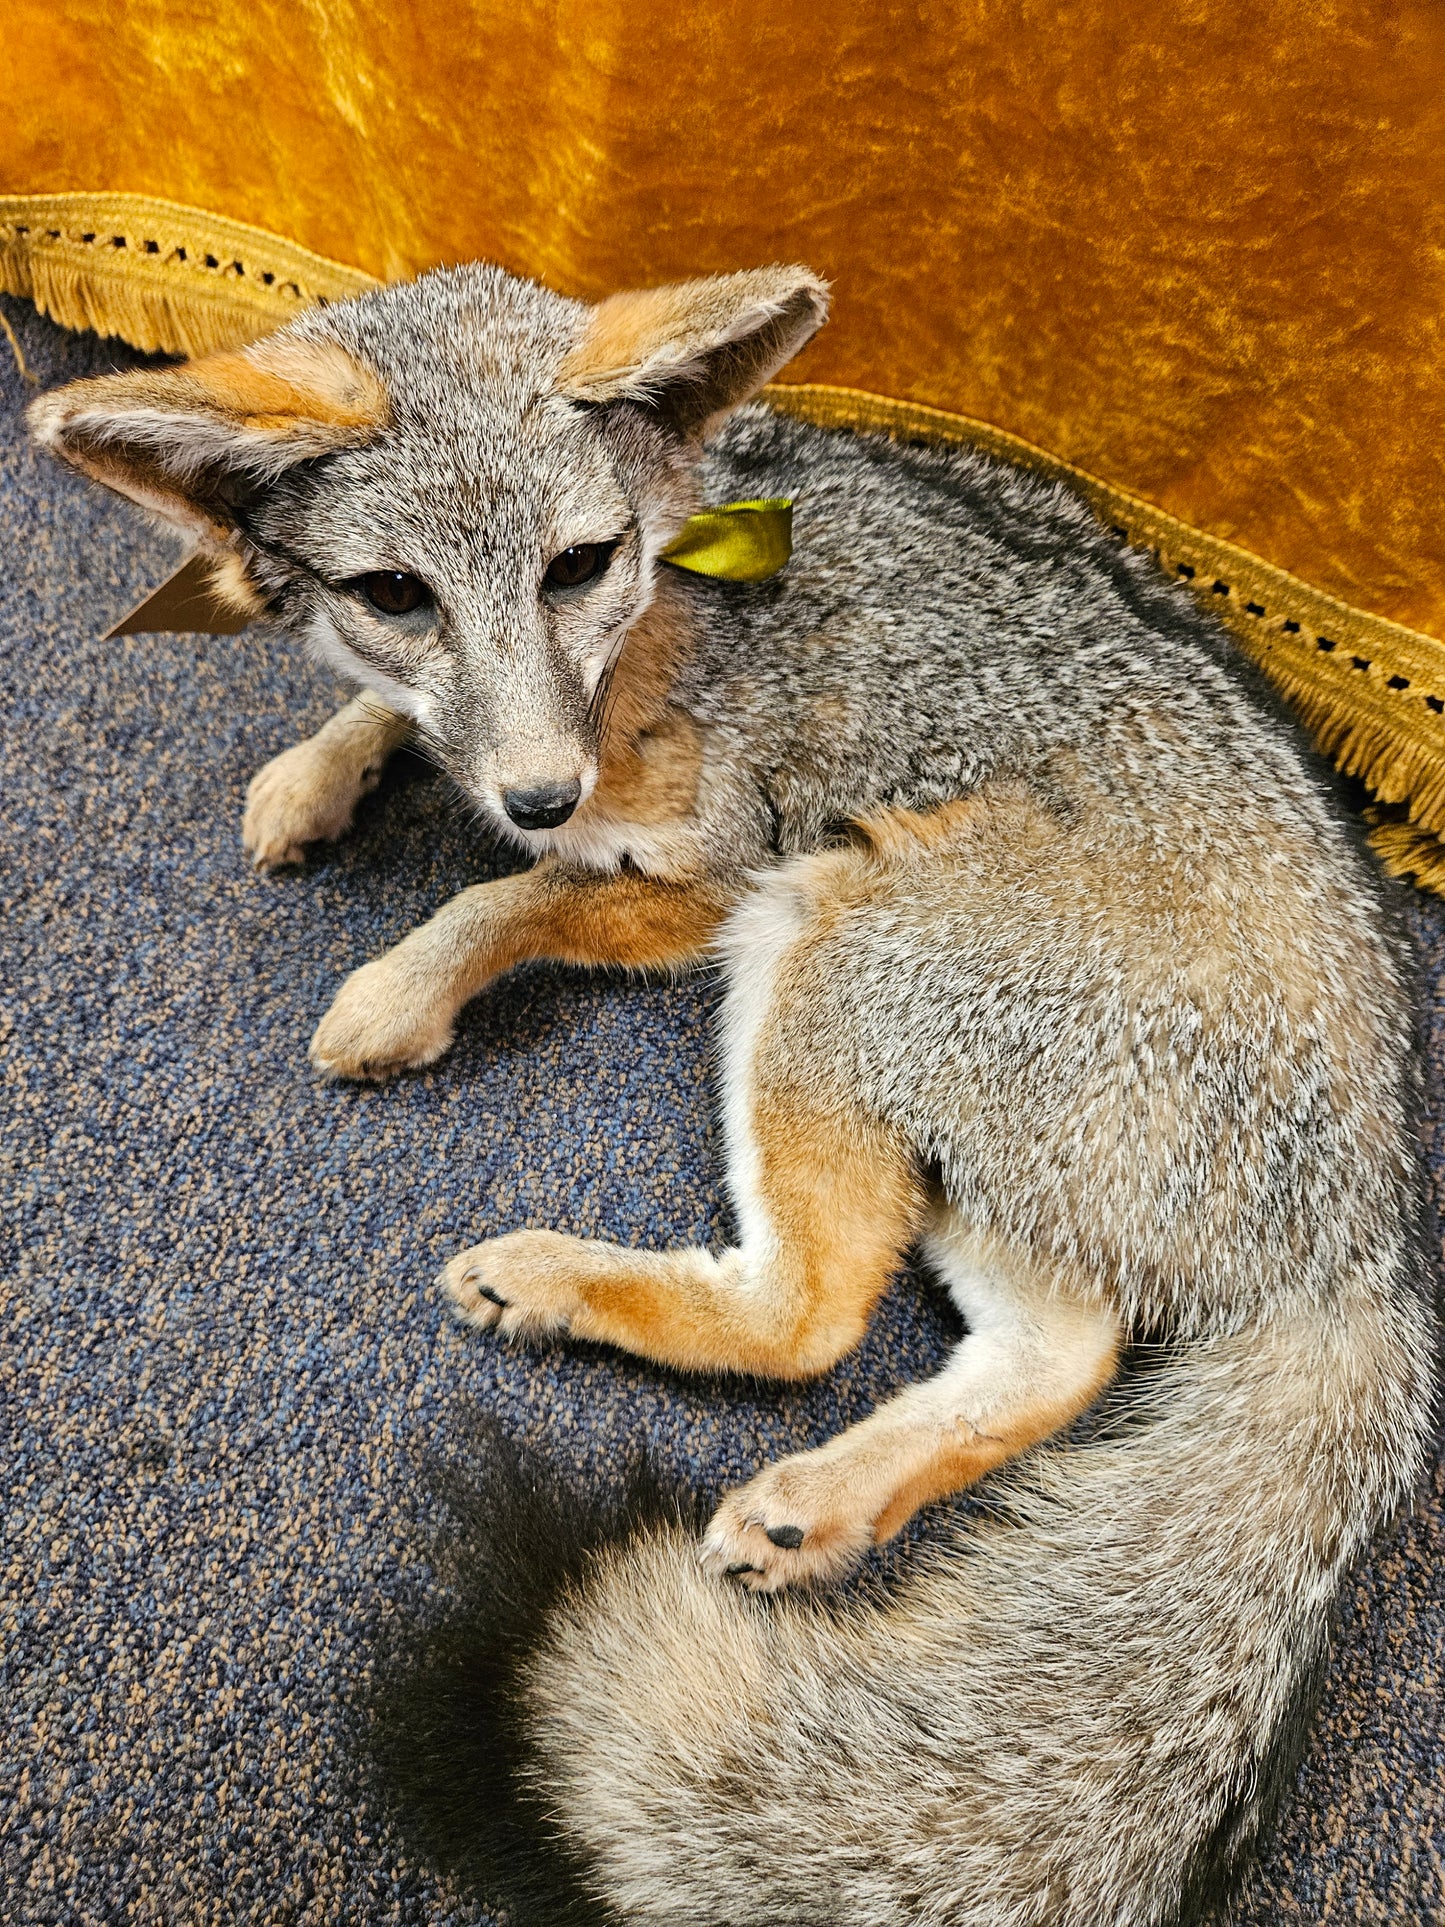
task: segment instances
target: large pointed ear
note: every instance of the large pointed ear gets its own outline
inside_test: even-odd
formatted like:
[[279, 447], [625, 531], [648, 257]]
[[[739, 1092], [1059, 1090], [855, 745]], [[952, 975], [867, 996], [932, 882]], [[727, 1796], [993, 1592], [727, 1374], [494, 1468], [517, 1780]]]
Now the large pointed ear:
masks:
[[225, 351], [173, 368], [138, 371], [80, 381], [38, 398], [27, 411], [31, 429], [39, 443], [82, 471], [171, 521], [202, 542], [225, 544], [234, 529], [236, 504], [298, 462], [373, 439], [388, 420], [387, 395], [378, 377], [335, 342], [279, 335], [238, 351]]
[[827, 317], [827, 284], [805, 268], [778, 266], [612, 296], [593, 309], [580, 339], [561, 366], [558, 384], [563, 394], [589, 403], [628, 400], [655, 405], [688, 434], [701, 433], [715, 418], [748, 399], [806, 343]]

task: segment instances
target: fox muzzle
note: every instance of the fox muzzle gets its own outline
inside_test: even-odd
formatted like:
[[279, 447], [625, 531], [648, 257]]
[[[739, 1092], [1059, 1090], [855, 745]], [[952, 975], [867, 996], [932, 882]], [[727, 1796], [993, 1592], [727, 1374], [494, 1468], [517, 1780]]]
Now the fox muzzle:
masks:
[[576, 809], [581, 796], [582, 786], [580, 780], [574, 779], [568, 783], [522, 789], [507, 789], [502, 794], [502, 803], [507, 816], [520, 828], [531, 830], [555, 828], [568, 820]]

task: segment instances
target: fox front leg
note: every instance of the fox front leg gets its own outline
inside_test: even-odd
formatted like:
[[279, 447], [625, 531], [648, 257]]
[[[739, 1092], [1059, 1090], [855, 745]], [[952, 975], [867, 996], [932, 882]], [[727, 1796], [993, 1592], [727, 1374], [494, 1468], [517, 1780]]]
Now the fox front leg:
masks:
[[411, 737], [411, 721], [367, 694], [348, 702], [318, 733], [276, 756], [256, 773], [248, 788], [242, 827], [242, 842], [254, 865], [263, 872], [302, 862], [307, 845], [339, 839], [351, 826], [358, 803], [378, 784], [386, 761]]
[[348, 977], [311, 1041], [312, 1064], [331, 1076], [373, 1080], [432, 1063], [451, 1045], [458, 1012], [493, 979], [521, 962], [546, 959], [589, 966], [664, 967], [700, 961], [731, 901], [731, 892], [715, 879], [664, 881], [633, 872], [599, 873], [568, 868], [545, 858], [530, 871], [465, 890], [393, 949]]

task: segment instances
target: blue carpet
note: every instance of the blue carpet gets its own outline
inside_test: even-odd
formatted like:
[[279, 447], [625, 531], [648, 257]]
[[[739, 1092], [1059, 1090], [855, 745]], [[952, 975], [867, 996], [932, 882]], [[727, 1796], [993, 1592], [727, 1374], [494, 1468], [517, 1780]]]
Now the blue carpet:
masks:
[[[370, 1656], [390, 1617], [429, 1599], [426, 1456], [465, 1457], [476, 1410], [580, 1478], [604, 1481], [644, 1442], [678, 1483], [712, 1494], [782, 1451], [821, 1439], [936, 1362], [958, 1327], [936, 1291], [912, 1275], [899, 1281], [859, 1355], [809, 1389], [698, 1385], [601, 1353], [509, 1351], [449, 1324], [432, 1283], [442, 1259], [484, 1234], [529, 1223], [656, 1244], [726, 1235], [709, 1093], [712, 984], [646, 985], [539, 967], [519, 974], [469, 1011], [455, 1052], [433, 1071], [379, 1091], [321, 1086], [306, 1067], [305, 1040], [346, 970], [393, 942], [458, 888], [510, 866], [423, 766], [402, 760], [344, 844], [297, 875], [259, 880], [244, 862], [237, 831], [246, 779], [263, 760], [322, 722], [338, 696], [328, 679], [271, 636], [98, 638], [174, 565], [175, 550], [126, 507], [31, 454], [17, 416], [31, 392], [0, 341], [3, 723], [3, 1275], [0, 1398], [5, 1423], [4, 1548], [0, 1555], [0, 1921], [60, 1923], [461, 1923], [477, 1915], [407, 1856], [361, 1788], [352, 1763]], [[1439, 1469], [1430, 1501], [1386, 1538], [1350, 1589], [1317, 1734], [1280, 1828], [1232, 1921], [1237, 1925], [1445, 1919], [1445, 1579]], [[119, 344], [64, 334], [7, 301], [30, 370], [45, 385], [139, 360]], [[1435, 1065], [1445, 1067], [1445, 904], [1417, 898], [1411, 911], [1429, 964], [1423, 1013]], [[1435, 1078], [1429, 1127], [1438, 1167], [1443, 1079]]]

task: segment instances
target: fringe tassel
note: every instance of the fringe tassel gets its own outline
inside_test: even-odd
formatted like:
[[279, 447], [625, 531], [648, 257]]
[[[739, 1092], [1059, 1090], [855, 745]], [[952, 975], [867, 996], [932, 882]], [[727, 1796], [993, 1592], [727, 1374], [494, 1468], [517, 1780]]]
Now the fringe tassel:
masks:
[[0, 290], [25, 297], [62, 326], [117, 336], [139, 349], [191, 356], [247, 344], [311, 305], [350, 297], [379, 285], [374, 278], [242, 223], [144, 196], [66, 194], [30, 197], [0, 197]]
[[[985, 422], [840, 386], [778, 384], [763, 392], [773, 407], [823, 426], [879, 431], [926, 442], [973, 446], [1081, 492], [1119, 538], [1148, 549], [1230, 627], [1341, 770], [1364, 781], [1378, 803], [1404, 809], [1376, 825], [1371, 838], [1387, 868], [1445, 895], [1445, 643], [1344, 604], [1238, 547], [1199, 530]], [[61, 325], [115, 335], [144, 350], [196, 355], [254, 340], [312, 304], [347, 298], [380, 285], [372, 277], [243, 224], [147, 196], [72, 194], [0, 198], [0, 289], [28, 298]]]
[[1407, 804], [1410, 816], [1422, 829], [1436, 835], [1445, 812], [1445, 777], [1440, 750], [1400, 739], [1386, 720], [1349, 714], [1332, 692], [1313, 686], [1276, 664], [1265, 663], [1273, 681], [1310, 730], [1318, 747], [1347, 775], [1361, 778], [1379, 804]]
[[65, 263], [35, 259], [22, 266], [8, 249], [0, 253], [0, 288], [32, 299], [37, 309], [65, 328], [115, 336], [144, 351], [169, 353], [190, 357], [242, 345], [259, 334], [251, 310], [234, 311], [227, 304], [199, 301], [185, 293], [174, 293], [162, 286], [137, 286], [113, 280], [101, 281]]
[[1372, 810], [1366, 813], [1372, 824], [1367, 840], [1388, 873], [1432, 893], [1445, 895], [1445, 843], [1418, 825], [1402, 820], [1381, 819], [1383, 813]]

